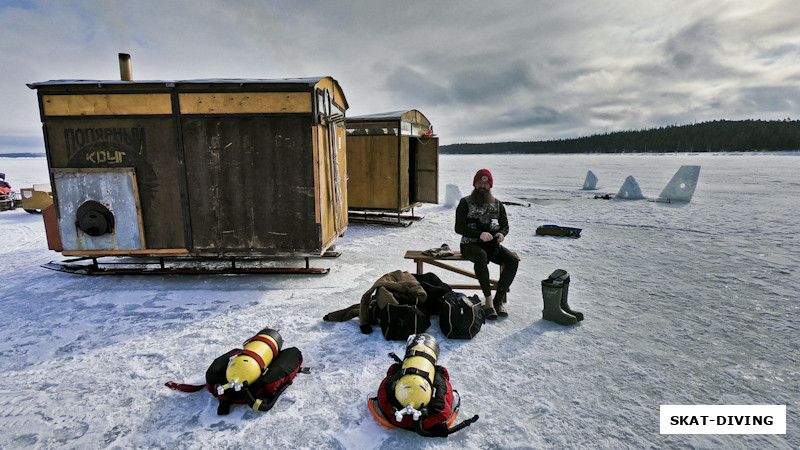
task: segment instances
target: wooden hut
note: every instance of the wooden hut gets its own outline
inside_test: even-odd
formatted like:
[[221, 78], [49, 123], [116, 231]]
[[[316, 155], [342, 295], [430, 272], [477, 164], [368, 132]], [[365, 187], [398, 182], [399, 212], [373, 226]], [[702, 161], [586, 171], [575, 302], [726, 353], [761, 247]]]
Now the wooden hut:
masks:
[[[347, 118], [348, 205], [351, 211], [382, 211], [400, 214], [424, 203], [438, 203], [438, 137], [433, 135], [430, 121], [419, 110], [410, 110], [368, 115]], [[359, 217], [351, 212], [351, 218]]]
[[316, 256], [324, 254], [347, 227], [346, 136], [344, 125], [347, 102], [337, 81], [329, 77], [293, 79], [221, 79], [174, 81], [104, 81], [62, 80], [29, 84], [29, 88], [37, 90], [55, 208], [47, 231], [61, 239], [50, 246], [68, 256], [160, 255], [225, 256]]

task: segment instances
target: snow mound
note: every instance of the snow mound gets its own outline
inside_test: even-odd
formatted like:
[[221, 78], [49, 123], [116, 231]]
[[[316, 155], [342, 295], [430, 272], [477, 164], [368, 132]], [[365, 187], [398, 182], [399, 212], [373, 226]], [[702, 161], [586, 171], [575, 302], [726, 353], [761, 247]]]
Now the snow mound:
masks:
[[596, 175], [590, 170], [586, 173], [586, 177], [583, 186], [582, 190], [597, 190], [597, 185], [598, 179]]
[[444, 206], [448, 208], [452, 208], [457, 206], [459, 202], [463, 195], [460, 189], [457, 185], [453, 184], [447, 184], [446, 186], [445, 199]]
[[697, 165], [682, 165], [662, 191], [658, 197], [674, 201], [681, 201], [690, 202], [697, 184], [701, 166]]
[[621, 199], [634, 200], [639, 199], [643, 199], [644, 197], [638, 183], [633, 176], [628, 176], [619, 191], [614, 198]]

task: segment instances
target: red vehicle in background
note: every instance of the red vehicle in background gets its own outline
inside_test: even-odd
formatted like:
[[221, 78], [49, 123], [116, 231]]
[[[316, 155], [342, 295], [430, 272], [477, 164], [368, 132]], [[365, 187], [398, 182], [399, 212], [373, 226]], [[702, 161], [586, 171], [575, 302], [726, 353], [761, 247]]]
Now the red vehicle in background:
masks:
[[12, 189], [10, 184], [5, 180], [5, 174], [0, 172], [0, 210], [8, 210], [13, 209], [17, 206], [16, 195]]

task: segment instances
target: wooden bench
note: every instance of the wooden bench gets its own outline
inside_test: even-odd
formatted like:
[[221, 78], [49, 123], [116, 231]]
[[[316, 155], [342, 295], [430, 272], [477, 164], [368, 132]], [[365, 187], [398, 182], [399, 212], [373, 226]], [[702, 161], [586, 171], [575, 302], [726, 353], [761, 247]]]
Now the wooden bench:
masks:
[[[470, 278], [477, 279], [476, 275], [472, 272], [441, 261], [468, 261], [463, 257], [459, 251], [454, 251], [454, 255], [436, 257], [423, 254], [423, 251], [413, 250], [408, 250], [405, 254], [404, 258], [413, 260], [416, 264], [416, 273], [421, 274], [425, 273], [424, 268], [424, 264], [428, 264], [451, 271]], [[447, 283], [452, 289], [470, 289], [481, 290], [480, 284], [455, 284]], [[490, 278], [490, 285], [492, 290], [496, 290], [498, 281]], [[500, 269], [502, 273], [502, 265]]]

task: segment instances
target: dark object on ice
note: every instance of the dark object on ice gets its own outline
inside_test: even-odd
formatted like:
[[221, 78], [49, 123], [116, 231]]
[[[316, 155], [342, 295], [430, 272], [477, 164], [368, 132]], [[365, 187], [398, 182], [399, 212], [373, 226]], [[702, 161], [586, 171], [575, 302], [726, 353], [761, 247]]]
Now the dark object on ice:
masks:
[[596, 195], [595, 194], [594, 199], [604, 199], [608, 200], [612, 199], [612, 198], [611, 194], [606, 194], [604, 195]]
[[377, 280], [370, 289], [361, 297], [361, 302], [327, 314], [323, 317], [323, 321], [342, 322], [358, 317], [360, 330], [364, 334], [371, 334], [373, 325], [380, 325], [384, 336], [388, 340], [404, 340], [411, 334], [423, 332], [430, 324], [429, 316], [439, 314], [439, 306], [443, 295], [453, 290], [434, 273], [414, 274], [398, 270], [387, 274]]
[[537, 228], [536, 233], [538, 235], [544, 235], [564, 237], [568, 237], [579, 238], [582, 230], [578, 228], [564, 227], [556, 225], [542, 225]]
[[464, 294], [450, 291], [443, 296], [440, 306], [439, 319], [441, 331], [447, 338], [454, 339], [471, 339], [479, 332], [486, 319], [480, 298], [476, 295], [468, 297]]
[[[379, 323], [383, 335], [386, 340], [396, 340], [405, 341], [409, 336], [421, 333], [427, 330], [431, 326], [430, 318], [423, 308], [423, 304], [417, 301], [413, 304], [397, 304], [389, 303], [379, 311]], [[377, 293], [379, 297], [392, 295], [389, 291], [380, 286]]]
[[565, 271], [561, 269], [556, 269], [546, 280], [542, 280], [542, 289], [544, 305], [543, 314], [543, 318], [563, 325], [572, 325], [584, 319], [583, 313], [572, 310], [569, 306], [567, 299], [570, 280], [569, 274]]
[[295, 346], [281, 350], [283, 341], [279, 333], [269, 328], [265, 328], [245, 343], [241, 349], [234, 349], [216, 358], [206, 371], [206, 384], [182, 384], [171, 381], [164, 384], [171, 389], [189, 393], [206, 389], [219, 400], [217, 415], [228, 415], [233, 404], [246, 404], [256, 411], [269, 411], [274, 405], [278, 398], [293, 381], [297, 373], [307, 373], [311, 369], [302, 367], [303, 360], [302, 353]]

